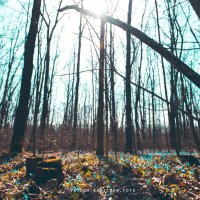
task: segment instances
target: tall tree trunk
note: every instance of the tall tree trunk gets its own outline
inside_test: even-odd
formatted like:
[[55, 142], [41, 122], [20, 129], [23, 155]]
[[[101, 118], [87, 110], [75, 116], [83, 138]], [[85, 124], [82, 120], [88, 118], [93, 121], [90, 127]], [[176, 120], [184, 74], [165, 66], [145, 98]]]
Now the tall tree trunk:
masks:
[[[49, 116], [50, 99], [51, 91], [51, 85], [50, 68], [51, 50], [51, 44], [54, 32], [59, 20], [59, 18], [58, 20], [59, 13], [58, 11], [54, 23], [51, 29], [50, 30], [51, 20], [47, 11], [45, 0], [44, 0], [44, 4], [48, 20], [47, 22], [47, 20], [41, 12], [41, 15], [45, 23], [47, 29], [46, 42], [46, 47], [45, 64], [45, 75], [44, 88], [43, 101], [41, 118], [40, 129], [42, 146], [43, 148], [44, 142], [46, 129], [48, 124]], [[59, 9], [62, 3], [62, 0], [60, 0], [58, 9]]]
[[[140, 100], [140, 91], [141, 91], [140, 87], [139, 87], [136, 89], [135, 104], [135, 119], [136, 131], [137, 143], [137, 147], [138, 149], [142, 149], [143, 148], [142, 145], [140, 135], [139, 117], [138, 108]], [[142, 42], [141, 44], [140, 59], [140, 63], [138, 71], [139, 71], [138, 77], [138, 81], [137, 81], [139, 86], [141, 85], [141, 69], [142, 65], [143, 53]]]
[[[125, 130], [126, 138], [126, 146], [125, 151], [131, 153], [133, 152], [133, 145], [132, 143], [133, 139], [135, 144], [135, 138], [133, 132], [132, 113], [132, 109], [131, 90], [131, 82], [130, 84], [131, 78], [131, 35], [128, 31], [126, 34], [127, 45], [126, 48], [126, 79], [125, 84], [126, 102], [126, 126]], [[128, 17], [127, 24], [130, 25], [131, 25], [132, 6], [132, 0], [129, 0], [128, 11]]]
[[[110, 103], [109, 98], [110, 100], [109, 93], [108, 76], [108, 63], [105, 55], [105, 60], [104, 67], [105, 65], [104, 73], [105, 75], [104, 76], [105, 92], [105, 140], [104, 138], [105, 146], [105, 152], [106, 158], [108, 158], [109, 146], [109, 107]], [[107, 24], [105, 27], [105, 45], [104, 50], [106, 56], [107, 54], [107, 49], [108, 43], [106, 39], [107, 39], [108, 29]]]
[[70, 114], [69, 121], [70, 129], [73, 125], [73, 121], [74, 111], [74, 96], [75, 96], [74, 92], [75, 78], [76, 61], [76, 57], [75, 48], [74, 51], [74, 56], [73, 54], [74, 62], [73, 70], [72, 75], [73, 73], [72, 80], [71, 95], [71, 103]]
[[[105, 147], [106, 151], [106, 158], [108, 158], [109, 144], [109, 123], [108, 119], [109, 115], [108, 110], [109, 112], [108, 108], [109, 110], [109, 94], [108, 79], [108, 73], [107, 62], [105, 62], [105, 133], [106, 149]], [[105, 51], [106, 53], [106, 50]]]
[[103, 146], [104, 140], [104, 67], [105, 55], [104, 48], [105, 27], [105, 22], [102, 18], [101, 22], [100, 35], [100, 52], [99, 71], [99, 89], [98, 100], [98, 104], [97, 123], [97, 145], [96, 154], [100, 156], [103, 156], [104, 154], [104, 144]]
[[[96, 144], [95, 140], [96, 138], [95, 133], [96, 135], [96, 130], [95, 132], [96, 128], [96, 98], [95, 93], [96, 95], [95, 86], [94, 73], [92, 73], [92, 124], [91, 122], [92, 126], [92, 149], [95, 150]], [[94, 68], [94, 63], [92, 49], [91, 47], [91, 59], [92, 71]]]
[[[177, 75], [178, 75], [174, 66], [175, 65], [171, 65], [170, 78], [170, 86], [171, 94], [170, 101], [171, 105], [170, 118], [170, 134], [172, 147], [176, 150], [177, 155], [179, 155], [180, 149], [178, 139], [178, 133], [177, 119], [178, 112], [176, 104], [178, 103], [177, 98], [177, 90], [176, 86], [177, 80]], [[174, 7], [175, 1], [172, 7], [169, 1], [167, 1], [167, 5], [169, 21], [170, 29], [170, 38], [171, 42], [170, 46], [170, 50], [172, 54], [176, 53], [176, 41], [175, 36], [176, 38], [176, 31], [175, 33], [176, 28], [175, 25], [176, 19], [175, 5]]]
[[[182, 109], [183, 111], [185, 107], [186, 95], [186, 89], [184, 85], [184, 80], [182, 75], [180, 75], [181, 83], [181, 92], [182, 102], [183, 100], [182, 105]], [[182, 129], [183, 133], [183, 140], [185, 144], [186, 148], [188, 145], [187, 137], [186, 122], [186, 117], [184, 112], [182, 112], [182, 117], [183, 123], [182, 121], [183, 125]], [[197, 117], [198, 119], [198, 116]]]
[[[153, 149], [155, 149], [156, 139], [157, 137], [155, 123], [155, 102], [154, 102], [155, 100], [153, 95], [152, 96], [152, 130], [153, 144]], [[151, 86], [153, 94], [154, 92], [155, 88], [154, 71], [153, 73], [153, 80], [151, 82]]]
[[[48, 104], [49, 98], [48, 100], [49, 86], [49, 75], [50, 59], [50, 40], [48, 35], [47, 38], [47, 50], [45, 58], [45, 73], [44, 88], [43, 101], [42, 110], [41, 119], [40, 128], [41, 140], [42, 138], [41, 142], [45, 142], [44, 141], [45, 134], [47, 121], [48, 109]], [[49, 36], [49, 27], [47, 33]]]
[[36, 36], [37, 35], [39, 18], [40, 14], [41, 0], [34, 0], [32, 12], [32, 16], [31, 20], [30, 27], [25, 46], [24, 59], [24, 66], [22, 76], [21, 86], [20, 93], [19, 101], [16, 113], [14, 124], [13, 134], [11, 142], [10, 151], [10, 153], [20, 153], [22, 150], [23, 143], [26, 129], [28, 114], [29, 113], [28, 106], [29, 101], [30, 97], [31, 81], [33, 69], [33, 59], [35, 46]]
[[144, 91], [143, 89], [142, 95], [143, 99], [142, 103], [143, 107], [140, 106], [140, 110], [141, 122], [141, 127], [142, 125], [141, 129], [142, 141], [143, 142], [142, 145], [142, 151], [144, 150], [146, 141], [145, 142], [146, 138], [145, 130], [146, 126], [146, 107], [145, 109], [146, 104]]
[[[166, 75], [164, 61], [163, 56], [161, 56], [162, 71], [163, 73], [163, 79], [165, 94], [165, 99], [168, 101], [167, 83], [166, 79]], [[159, 15], [158, 8], [157, 0], [155, 0], [156, 14], [157, 24], [157, 28], [158, 34], [159, 44], [163, 43], [161, 41], [160, 25]], [[170, 121], [170, 107], [168, 103], [167, 104], [168, 117], [169, 123]], [[166, 134], [167, 146], [169, 150], [169, 144], [168, 137], [167, 133], [168, 134], [166, 131]]]
[[114, 68], [114, 41], [112, 30], [112, 25], [110, 25], [110, 56], [110, 67], [111, 67], [110, 71], [110, 75], [111, 93], [111, 112], [110, 116], [111, 120], [111, 131], [113, 138], [114, 146], [115, 156], [117, 152], [117, 142], [118, 138], [117, 127], [116, 114], [115, 97], [115, 91]]
[[80, 14], [80, 19], [79, 32], [78, 49], [77, 65], [76, 72], [76, 83], [75, 94], [74, 111], [73, 129], [72, 134], [72, 139], [71, 150], [75, 150], [76, 146], [76, 142], [77, 128], [77, 121], [78, 107], [79, 93], [80, 77], [80, 66], [81, 50], [81, 43], [83, 30], [82, 23], [82, 14]]
[[67, 85], [67, 89], [66, 87], [67, 90], [66, 95], [67, 93], [66, 105], [64, 113], [63, 122], [64, 125], [66, 126], [68, 124], [69, 118], [68, 120], [69, 116], [69, 112], [68, 114], [69, 110], [69, 106], [70, 92], [70, 74], [69, 77], [69, 81]]
[[[30, 139], [29, 144], [27, 148], [28, 150], [32, 150], [33, 154], [34, 155], [35, 155], [36, 147], [36, 134], [38, 123], [38, 119], [39, 109], [41, 101], [41, 98], [42, 88], [44, 80], [45, 70], [43, 70], [41, 66], [42, 66], [41, 49], [41, 42], [39, 32], [38, 34], [38, 42], [37, 59], [37, 65], [36, 82], [36, 89], [35, 104], [34, 111], [33, 122], [33, 126]], [[40, 33], [40, 30], [39, 31]]]

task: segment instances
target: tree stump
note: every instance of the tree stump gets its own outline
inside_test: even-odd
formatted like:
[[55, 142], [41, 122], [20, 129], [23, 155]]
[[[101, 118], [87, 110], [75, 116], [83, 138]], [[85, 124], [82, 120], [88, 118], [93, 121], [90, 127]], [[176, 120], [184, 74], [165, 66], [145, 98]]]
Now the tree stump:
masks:
[[35, 171], [35, 179], [38, 184], [43, 184], [47, 182], [49, 180], [53, 178], [53, 179], [57, 179], [57, 182], [60, 183], [63, 181], [64, 177], [62, 170], [62, 164], [61, 159], [46, 159], [48, 160], [44, 160], [38, 163], [36, 168]]
[[62, 163], [61, 159], [55, 158], [51, 158], [53, 159], [47, 159], [42, 161], [37, 164], [37, 167], [46, 168], [55, 168], [62, 169]]
[[35, 175], [35, 171], [36, 167], [39, 162], [43, 161], [43, 158], [39, 157], [28, 157], [30, 158], [26, 158], [26, 172], [27, 176], [31, 177], [29, 176], [31, 175]]

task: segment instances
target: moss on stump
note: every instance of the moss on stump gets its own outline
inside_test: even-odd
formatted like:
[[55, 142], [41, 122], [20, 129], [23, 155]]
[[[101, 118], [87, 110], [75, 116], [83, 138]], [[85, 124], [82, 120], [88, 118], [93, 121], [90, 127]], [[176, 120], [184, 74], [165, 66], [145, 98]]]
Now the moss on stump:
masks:
[[63, 181], [64, 177], [62, 170], [62, 163], [61, 159], [53, 158], [55, 159], [50, 159], [44, 160], [38, 163], [36, 168], [35, 175], [35, 179], [38, 184], [43, 184], [47, 182], [49, 180], [53, 178], [58, 180], [56, 181], [59, 183], [61, 183]]
[[37, 167], [46, 168], [53, 168], [62, 169], [62, 163], [61, 159], [55, 158], [51, 159], [44, 160], [42, 161], [37, 164]]

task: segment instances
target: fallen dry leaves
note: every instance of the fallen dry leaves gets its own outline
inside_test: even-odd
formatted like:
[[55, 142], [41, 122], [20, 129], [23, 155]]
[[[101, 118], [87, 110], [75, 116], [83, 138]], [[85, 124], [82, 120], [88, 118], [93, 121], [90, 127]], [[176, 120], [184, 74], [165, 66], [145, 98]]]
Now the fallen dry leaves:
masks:
[[[195, 175], [200, 169], [187, 163], [181, 163], [179, 159], [174, 155], [165, 155], [167, 154], [153, 155], [154, 154], [136, 156], [122, 153], [118, 153], [116, 158], [112, 152], [107, 159], [99, 159], [92, 153], [82, 153], [73, 152], [65, 154], [58, 153], [56, 156], [62, 158], [63, 168], [63, 172], [65, 176], [64, 182], [58, 185], [56, 180], [52, 179], [46, 185], [36, 185], [34, 181], [30, 179], [26, 176], [25, 161], [27, 155], [20, 155], [12, 159], [6, 161], [0, 165], [0, 199], [6, 199], [10, 200], [15, 199], [35, 199], [71, 199], [75, 200], [84, 199], [128, 199], [188, 199], [200, 199], [200, 182], [198, 182]], [[42, 155], [47, 157], [52, 155]]]

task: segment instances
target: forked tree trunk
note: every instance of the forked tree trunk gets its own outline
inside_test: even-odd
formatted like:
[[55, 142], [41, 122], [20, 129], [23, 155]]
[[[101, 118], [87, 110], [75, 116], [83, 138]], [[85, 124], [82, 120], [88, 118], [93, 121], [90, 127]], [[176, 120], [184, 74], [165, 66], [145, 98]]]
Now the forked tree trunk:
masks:
[[[45, 65], [45, 75], [44, 88], [43, 101], [41, 118], [40, 127], [41, 144], [41, 148], [43, 148], [44, 144], [45, 134], [48, 124], [49, 116], [50, 98], [51, 92], [51, 83], [50, 70], [51, 52], [51, 45], [54, 32], [59, 20], [58, 18], [59, 14], [59, 12], [57, 12], [56, 18], [54, 23], [51, 29], [50, 28], [51, 22], [51, 18], [49, 18], [49, 14], [47, 13], [48, 18], [48, 22], [45, 18], [43, 14], [41, 14], [44, 21], [47, 29], [46, 42], [46, 46]], [[59, 8], [60, 8], [62, 1], [63, 0], [60, 0], [59, 4]], [[46, 11], [46, 4], [44, 4]]]

